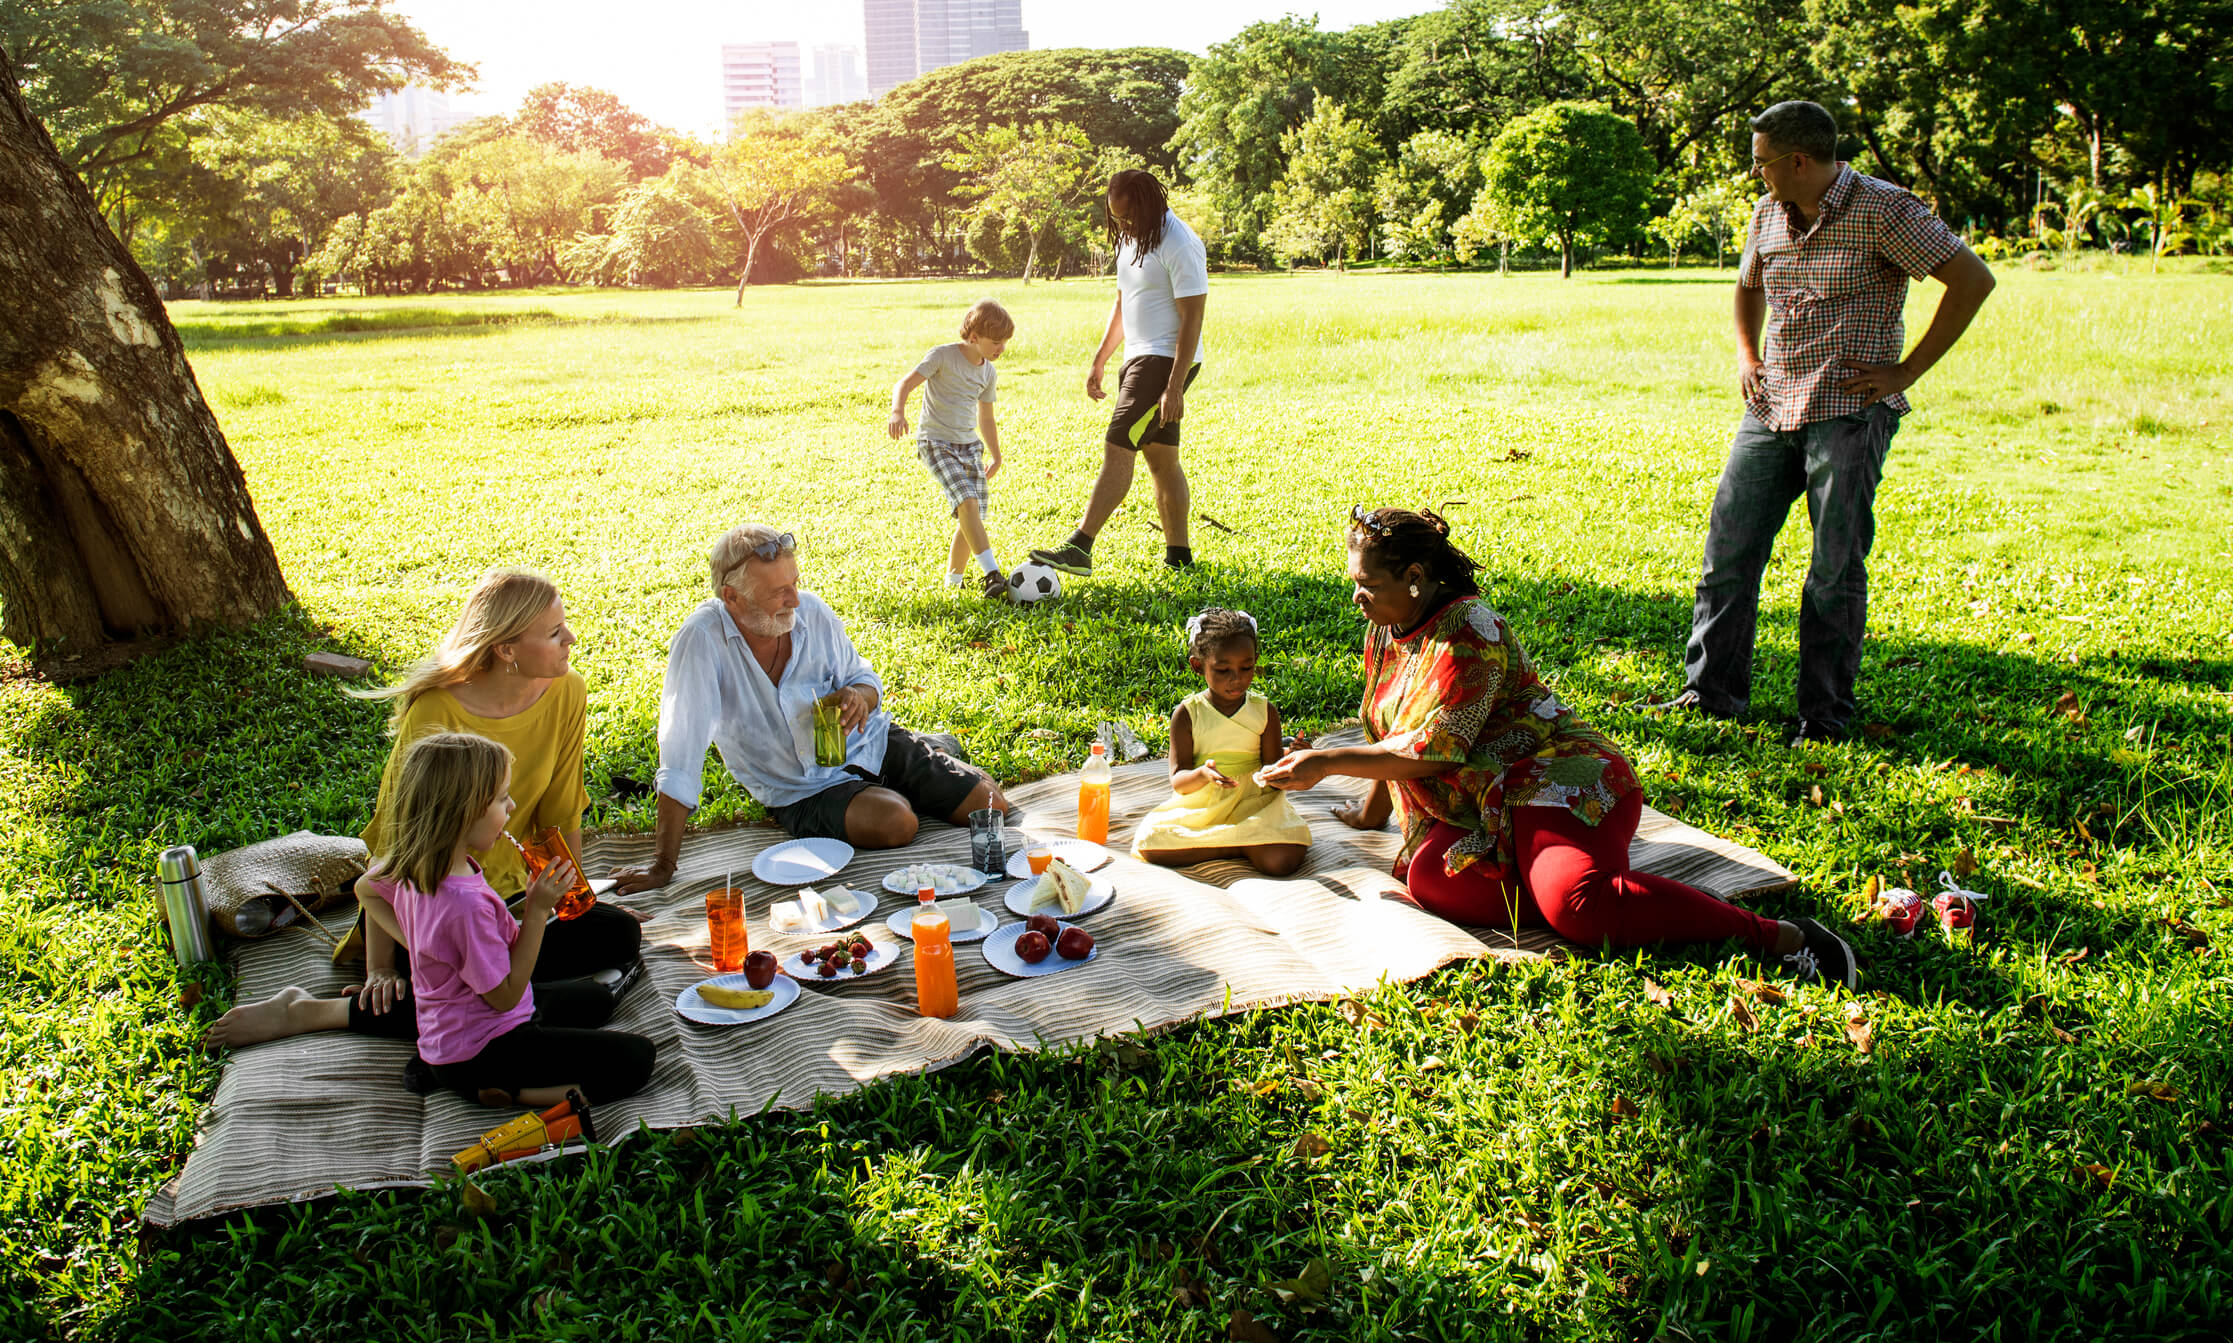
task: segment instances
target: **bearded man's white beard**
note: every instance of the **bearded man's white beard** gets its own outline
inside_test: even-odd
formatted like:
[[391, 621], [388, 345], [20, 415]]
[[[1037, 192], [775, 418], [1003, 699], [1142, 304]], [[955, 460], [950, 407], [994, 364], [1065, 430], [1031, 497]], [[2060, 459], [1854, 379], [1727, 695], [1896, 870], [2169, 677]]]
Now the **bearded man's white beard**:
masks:
[[770, 615], [760, 610], [750, 610], [739, 620], [746, 633], [762, 638], [774, 638], [790, 633], [795, 626], [796, 610], [789, 610], [777, 615]]

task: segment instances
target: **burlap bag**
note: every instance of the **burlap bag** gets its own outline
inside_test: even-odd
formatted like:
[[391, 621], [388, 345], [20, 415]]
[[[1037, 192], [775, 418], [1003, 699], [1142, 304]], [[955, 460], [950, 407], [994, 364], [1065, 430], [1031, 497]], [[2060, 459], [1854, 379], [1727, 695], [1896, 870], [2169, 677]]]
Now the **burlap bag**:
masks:
[[358, 838], [299, 831], [205, 859], [201, 868], [212, 926], [220, 933], [237, 938], [263, 937], [289, 926], [303, 926], [327, 936], [312, 915], [349, 899], [348, 886], [365, 870], [368, 861], [367, 846]]

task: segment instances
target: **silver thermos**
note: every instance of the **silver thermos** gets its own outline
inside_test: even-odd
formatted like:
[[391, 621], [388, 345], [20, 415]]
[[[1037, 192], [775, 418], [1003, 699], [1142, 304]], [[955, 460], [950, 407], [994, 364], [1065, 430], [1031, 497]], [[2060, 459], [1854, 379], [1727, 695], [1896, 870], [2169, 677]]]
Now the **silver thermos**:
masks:
[[182, 968], [215, 959], [209, 930], [207, 901], [195, 849], [191, 846], [179, 846], [164, 850], [157, 861], [164, 915], [169, 926], [174, 957]]

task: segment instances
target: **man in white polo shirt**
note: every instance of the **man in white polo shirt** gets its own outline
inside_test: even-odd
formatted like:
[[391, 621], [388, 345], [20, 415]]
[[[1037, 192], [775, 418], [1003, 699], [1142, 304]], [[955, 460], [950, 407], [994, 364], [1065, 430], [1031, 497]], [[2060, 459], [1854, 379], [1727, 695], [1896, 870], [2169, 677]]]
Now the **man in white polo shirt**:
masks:
[[1189, 542], [1190, 491], [1178, 451], [1186, 391], [1200, 370], [1200, 336], [1208, 286], [1205, 248], [1198, 236], [1169, 210], [1164, 186], [1145, 170], [1129, 169], [1113, 174], [1107, 192], [1107, 210], [1117, 241], [1118, 296], [1086, 380], [1086, 394], [1095, 401], [1107, 398], [1102, 382], [1107, 362], [1121, 341], [1125, 350], [1115, 409], [1106, 436], [1102, 469], [1076, 531], [1059, 547], [1031, 551], [1032, 559], [1081, 577], [1092, 572], [1091, 551], [1096, 535], [1131, 490], [1137, 456], [1146, 458], [1166, 544], [1164, 564], [1177, 569], [1194, 564]]

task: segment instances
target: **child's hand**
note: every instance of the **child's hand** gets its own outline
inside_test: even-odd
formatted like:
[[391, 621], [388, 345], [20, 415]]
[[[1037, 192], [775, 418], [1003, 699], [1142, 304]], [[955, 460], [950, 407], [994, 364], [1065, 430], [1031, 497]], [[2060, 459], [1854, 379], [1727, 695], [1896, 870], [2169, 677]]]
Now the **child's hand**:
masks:
[[544, 868], [526, 888], [524, 902], [526, 909], [539, 912], [547, 918], [554, 910], [561, 896], [574, 885], [576, 870], [571, 860], [561, 859]]
[[1003, 460], [1001, 449], [994, 447], [989, 450], [989, 456], [984, 471], [984, 477], [988, 482], [1000, 470]]
[[909, 424], [903, 409], [894, 409], [888, 419], [887, 430], [890, 437], [895, 440], [903, 439], [909, 431]]
[[1233, 789], [1239, 786], [1238, 782], [1223, 773], [1213, 760], [1204, 762], [1199, 768], [1204, 777], [1203, 781], [1225, 789]]

